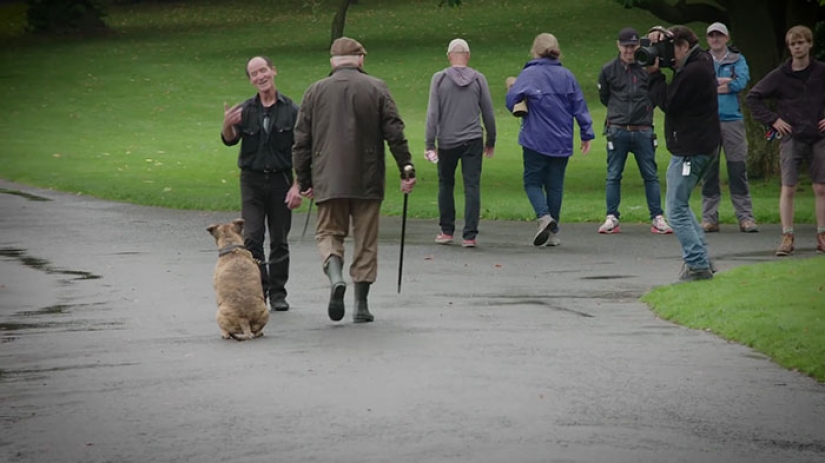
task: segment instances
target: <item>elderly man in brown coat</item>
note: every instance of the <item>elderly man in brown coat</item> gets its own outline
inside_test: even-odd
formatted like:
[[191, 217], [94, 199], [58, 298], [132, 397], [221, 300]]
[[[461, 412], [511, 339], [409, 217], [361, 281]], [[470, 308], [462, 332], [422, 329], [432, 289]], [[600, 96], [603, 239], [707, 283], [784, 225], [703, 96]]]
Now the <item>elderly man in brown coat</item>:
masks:
[[332, 43], [330, 63], [333, 69], [330, 76], [311, 85], [304, 94], [296, 125], [292, 156], [301, 195], [315, 199], [318, 205], [318, 217], [315, 235], [325, 272], [330, 280], [331, 290], [328, 312], [330, 319], [337, 322], [345, 316], [344, 295], [346, 287], [342, 274], [344, 258], [344, 240], [352, 224], [354, 247], [350, 273], [355, 289], [355, 311], [352, 318], [355, 323], [371, 322], [374, 318], [368, 309], [367, 298], [370, 286], [377, 277], [377, 254], [380, 206], [384, 197], [386, 171], [384, 142], [388, 144], [401, 175], [401, 189], [405, 194], [411, 192], [415, 184], [415, 177], [403, 124], [394, 101], [385, 83], [367, 74], [362, 70], [366, 51], [360, 42], [343, 36]]

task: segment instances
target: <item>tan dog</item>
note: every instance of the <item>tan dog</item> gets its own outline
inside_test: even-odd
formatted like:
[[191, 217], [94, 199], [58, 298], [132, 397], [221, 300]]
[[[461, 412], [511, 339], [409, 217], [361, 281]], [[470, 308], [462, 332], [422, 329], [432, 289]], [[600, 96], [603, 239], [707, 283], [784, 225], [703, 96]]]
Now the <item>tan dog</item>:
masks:
[[237, 219], [229, 223], [211, 225], [206, 229], [215, 239], [219, 252], [213, 278], [213, 285], [215, 290], [218, 308], [217, 315], [217, 323], [225, 340], [231, 338], [241, 341], [263, 336], [263, 329], [270, 317], [262, 291], [260, 271], [257, 263], [250, 252], [245, 249], [242, 234], [244, 219]]

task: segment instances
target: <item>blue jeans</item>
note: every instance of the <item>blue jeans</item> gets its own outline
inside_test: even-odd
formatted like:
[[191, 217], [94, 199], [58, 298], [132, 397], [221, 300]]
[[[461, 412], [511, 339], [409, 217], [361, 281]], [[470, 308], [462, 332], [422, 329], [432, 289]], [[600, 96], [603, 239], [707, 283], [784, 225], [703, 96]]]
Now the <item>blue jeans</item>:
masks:
[[642, 178], [644, 182], [647, 204], [651, 219], [662, 214], [661, 201], [661, 192], [655, 156], [654, 139], [654, 130], [647, 130], [634, 132], [628, 131], [620, 127], [608, 127], [608, 140], [606, 194], [607, 214], [620, 218], [619, 208], [621, 197], [621, 181], [629, 151], [633, 152]]
[[[558, 224], [560, 219], [565, 171], [570, 157], [555, 157], [547, 156], [523, 147], [523, 181], [526, 194], [538, 218], [548, 214], [554, 218]], [[557, 231], [558, 227], [556, 224], [553, 231]]]
[[465, 206], [464, 217], [463, 239], [468, 240], [475, 239], [478, 232], [478, 227], [480, 212], [480, 181], [482, 166], [483, 143], [481, 138], [447, 149], [438, 148], [439, 161], [437, 166], [439, 181], [438, 201], [439, 211], [439, 223], [442, 233], [452, 236], [455, 230], [455, 202], [454, 198], [455, 178], [455, 171], [460, 160], [464, 187]]
[[[680, 243], [682, 248], [682, 257], [686, 265], [690, 268], [696, 270], [709, 268], [707, 245], [704, 231], [695, 215], [690, 208], [689, 202], [692, 191], [700, 181], [714, 158], [714, 155], [697, 155], [686, 157], [673, 155], [666, 173], [667, 188], [666, 193], [666, 205], [668, 221]], [[690, 175], [683, 175], [684, 163], [690, 161]]]

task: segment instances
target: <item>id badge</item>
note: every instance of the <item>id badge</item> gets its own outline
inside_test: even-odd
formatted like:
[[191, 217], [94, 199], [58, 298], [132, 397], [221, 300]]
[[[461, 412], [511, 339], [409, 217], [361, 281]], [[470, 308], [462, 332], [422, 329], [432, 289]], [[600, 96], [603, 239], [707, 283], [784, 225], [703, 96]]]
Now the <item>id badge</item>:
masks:
[[612, 151], [613, 149], [614, 151], [614, 146], [612, 141], [608, 141], [607, 146], [608, 150]]
[[691, 170], [691, 163], [689, 160], [683, 162], [682, 173], [682, 177], [686, 177], [690, 176]]

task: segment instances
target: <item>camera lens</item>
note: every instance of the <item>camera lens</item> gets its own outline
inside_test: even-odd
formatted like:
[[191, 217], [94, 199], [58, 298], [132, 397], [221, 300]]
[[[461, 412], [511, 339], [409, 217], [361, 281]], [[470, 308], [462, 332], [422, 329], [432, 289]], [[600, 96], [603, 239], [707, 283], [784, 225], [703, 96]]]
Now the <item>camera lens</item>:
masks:
[[657, 55], [657, 51], [655, 47], [641, 47], [634, 52], [634, 57], [638, 64], [642, 66], [647, 66], [653, 64], [655, 60]]

